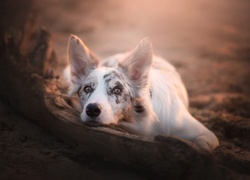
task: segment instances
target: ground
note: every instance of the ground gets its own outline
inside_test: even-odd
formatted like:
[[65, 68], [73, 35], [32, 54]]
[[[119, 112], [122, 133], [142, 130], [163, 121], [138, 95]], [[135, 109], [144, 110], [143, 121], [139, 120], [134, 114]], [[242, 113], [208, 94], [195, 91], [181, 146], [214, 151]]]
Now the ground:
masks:
[[[250, 2], [246, 0], [220, 0], [216, 1], [200, 0], [189, 1], [137, 0], [118, 1], [114, 0], [94, 1], [89, 0], [85, 1], [47, 0], [39, 2], [24, 0], [23, 2], [32, 2], [33, 6], [41, 24], [51, 32], [53, 36], [59, 67], [57, 73], [60, 74], [59, 70], [66, 64], [66, 54], [67, 42], [70, 34], [74, 34], [82, 38], [89, 48], [101, 58], [117, 53], [131, 50], [143, 37], [151, 37], [155, 54], [162, 56], [174, 65], [180, 74], [187, 88], [190, 99], [190, 113], [210, 129], [218, 136], [221, 145], [213, 154], [215, 160], [220, 166], [231, 170], [230, 177], [237, 179], [245, 177], [250, 179], [250, 32], [249, 15]], [[0, 120], [0, 179], [20, 179], [31, 177], [30, 179], [71, 179], [80, 179], [88, 177], [92, 179], [112, 178], [135, 179], [147, 179], [143, 173], [122, 165], [113, 164], [107, 161], [84, 156], [79, 154], [70, 146], [58, 139], [54, 135], [32, 123], [26, 118], [1, 103]], [[33, 8], [25, 4], [14, 4], [11, 0], [4, 12], [10, 19], [3, 22], [9, 26], [12, 25], [13, 19], [22, 19], [22, 15]]]

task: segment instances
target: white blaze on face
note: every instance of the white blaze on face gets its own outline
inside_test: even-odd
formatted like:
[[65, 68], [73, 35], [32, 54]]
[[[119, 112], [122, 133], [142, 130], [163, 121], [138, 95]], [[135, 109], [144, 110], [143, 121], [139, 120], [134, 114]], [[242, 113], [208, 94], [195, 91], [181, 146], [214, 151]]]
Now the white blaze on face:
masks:
[[[124, 115], [131, 106], [131, 93], [128, 85], [124, 82], [121, 74], [114, 68], [97, 68], [91, 72], [84, 82], [82, 87], [79, 92], [80, 97], [83, 110], [81, 114], [81, 119], [84, 121], [95, 121], [104, 124], [117, 123], [120, 119], [124, 117]], [[91, 112], [88, 110], [91, 108]]]
[[[86, 79], [82, 88], [80, 95], [83, 107], [83, 110], [81, 114], [81, 119], [84, 121], [90, 121], [92, 120], [100, 123], [107, 124], [113, 123], [113, 114], [112, 109], [108, 101], [108, 97], [106, 89], [105, 82], [102, 77], [107, 73], [108, 70], [104, 69], [94, 69]], [[91, 117], [87, 115], [86, 110], [86, 109], [89, 104], [97, 104], [100, 106], [101, 112], [99, 116], [97, 117]], [[86, 87], [91, 88], [91, 92], [87, 93], [84, 90], [84, 88], [88, 88]]]

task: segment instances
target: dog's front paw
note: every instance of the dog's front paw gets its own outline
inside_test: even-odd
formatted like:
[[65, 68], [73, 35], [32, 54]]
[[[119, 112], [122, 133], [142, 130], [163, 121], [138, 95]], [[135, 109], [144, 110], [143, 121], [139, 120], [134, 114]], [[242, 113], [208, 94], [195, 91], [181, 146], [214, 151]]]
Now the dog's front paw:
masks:
[[213, 137], [206, 136], [204, 135], [205, 136], [200, 136], [194, 140], [194, 142], [195, 144], [203, 149], [208, 150], [206, 151], [212, 152], [218, 145], [219, 147], [219, 143], [218, 140], [215, 136]]
[[195, 144], [203, 149], [205, 149], [209, 151], [210, 152], [212, 152], [212, 149], [209, 143], [202, 137], [198, 137], [198, 138], [194, 140], [194, 142]]

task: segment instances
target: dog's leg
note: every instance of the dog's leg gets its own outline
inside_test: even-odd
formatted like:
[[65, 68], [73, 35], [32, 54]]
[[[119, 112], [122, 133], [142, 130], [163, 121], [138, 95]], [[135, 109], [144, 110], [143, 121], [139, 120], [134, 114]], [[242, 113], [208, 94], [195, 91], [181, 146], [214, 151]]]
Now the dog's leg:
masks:
[[213, 151], [219, 144], [219, 142], [217, 138], [214, 134], [214, 133], [207, 129], [206, 127], [193, 117], [191, 115], [184, 106], [179, 109], [178, 115], [173, 123], [173, 127], [171, 131], [171, 134], [176, 135], [185, 139], [189, 140], [193, 142], [197, 145], [209, 151]]

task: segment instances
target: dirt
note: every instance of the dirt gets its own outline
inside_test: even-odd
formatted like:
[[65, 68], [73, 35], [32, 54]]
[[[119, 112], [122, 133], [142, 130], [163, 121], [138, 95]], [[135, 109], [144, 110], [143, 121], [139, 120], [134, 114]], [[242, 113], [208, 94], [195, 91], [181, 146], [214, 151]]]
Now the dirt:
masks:
[[[51, 32], [54, 38], [54, 44], [58, 60], [57, 74], [60, 74], [60, 70], [66, 63], [66, 54], [67, 42], [70, 34], [75, 34], [84, 40], [88, 47], [101, 58], [117, 53], [130, 50], [143, 38], [147, 36], [151, 38], [155, 54], [160, 55], [175, 65], [187, 88], [190, 98], [190, 113], [216, 134], [220, 141], [220, 146], [213, 153], [214, 160], [221, 167], [221, 171], [225, 170], [225, 176], [229, 179], [250, 179], [250, 32], [249, 15], [250, 2], [246, 0], [220, 0], [216, 1], [200, 0], [189, 1], [137, 0], [118, 1], [114, 0], [94, 1], [89, 0], [85, 1], [47, 0], [39, 2], [27, 0], [17, 3], [11, 0], [4, 6], [2, 25], [1, 29], [12, 26], [20, 28], [27, 14], [35, 9], [36, 14], [41, 24]], [[32, 123], [24, 116], [13, 110], [1, 102], [0, 115], [0, 179], [103, 179], [147, 179], [144, 173], [130, 168], [124, 165], [113, 164], [107, 160], [93, 157], [86, 157], [78, 153], [74, 148], [60, 140], [54, 135]]]

